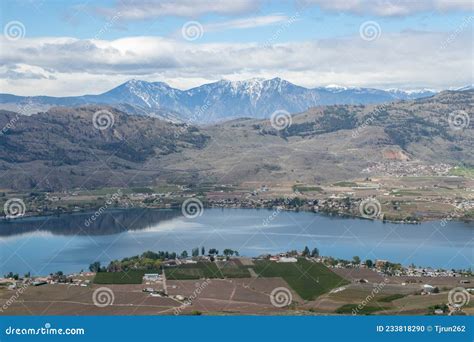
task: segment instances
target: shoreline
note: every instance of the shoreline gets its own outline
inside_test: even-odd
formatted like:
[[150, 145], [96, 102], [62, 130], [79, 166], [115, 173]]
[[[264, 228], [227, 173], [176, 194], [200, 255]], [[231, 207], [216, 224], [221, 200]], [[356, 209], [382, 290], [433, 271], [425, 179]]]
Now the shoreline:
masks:
[[[258, 207], [226, 205], [204, 205], [202, 209], [253, 209], [259, 210], [259, 209], [271, 211], [304, 212], [316, 214], [329, 217], [337, 217], [351, 219], [358, 219], [372, 221], [381, 221], [382, 223], [407, 224], [416, 225], [429, 222], [436, 222], [451, 221], [469, 223], [474, 222], [474, 219], [457, 217], [450, 217], [449, 214], [442, 218], [426, 217], [422, 216], [420, 220], [414, 221], [385, 219], [380, 217], [374, 218], [342, 212], [320, 211], [315, 211], [307, 208], [301, 207], [293, 209], [274, 207], [276, 206], [264, 206]], [[84, 208], [77, 210], [67, 210], [59, 212], [50, 212], [34, 214], [26, 213], [23, 215], [16, 217], [8, 218], [4, 216], [0, 216], [0, 223], [5, 222], [9, 222], [34, 218], [38, 219], [55, 216], [90, 213], [95, 213], [99, 210], [103, 210], [104, 206], [99, 206], [91, 208]], [[181, 210], [181, 205], [171, 206], [173, 207], [153, 206], [137, 206], [130, 207], [122, 206], [106, 207], [105, 210], [128, 210], [139, 209], [162, 210]]]

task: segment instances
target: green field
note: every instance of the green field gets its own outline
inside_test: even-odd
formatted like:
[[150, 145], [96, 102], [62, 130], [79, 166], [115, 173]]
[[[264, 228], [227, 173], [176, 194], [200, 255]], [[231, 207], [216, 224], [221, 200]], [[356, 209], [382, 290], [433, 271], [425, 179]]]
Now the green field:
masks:
[[196, 264], [188, 264], [182, 265], [175, 267], [170, 267], [165, 269], [166, 277], [167, 279], [172, 280], [201, 279], [202, 278], [224, 278], [223, 274], [216, 265], [215, 263], [209, 262], [199, 262]]
[[360, 309], [357, 309], [358, 305], [356, 304], [346, 304], [336, 309], [336, 311], [335, 312], [339, 314], [352, 314], [354, 309], [359, 315], [368, 315], [374, 312], [384, 310], [388, 308], [383, 307], [368, 306], [364, 306]]
[[322, 264], [311, 262], [305, 259], [300, 258], [297, 263], [279, 263], [268, 261], [256, 261], [254, 268], [255, 272], [261, 277], [282, 277], [300, 297], [306, 300], [312, 300], [336, 287], [348, 284], [348, 282], [330, 270]]
[[248, 269], [248, 266], [244, 266], [236, 263], [232, 261], [225, 261], [223, 262], [219, 262], [217, 266], [218, 266], [222, 274], [227, 278], [250, 278], [250, 273]]
[[346, 187], [353, 187], [357, 186], [357, 183], [348, 181], [339, 181], [341, 182], [337, 182], [333, 184], [333, 186]]
[[385, 297], [383, 297], [377, 300], [377, 301], [382, 302], [391, 302], [398, 299], [404, 298], [407, 295], [401, 294], [392, 294], [394, 295], [389, 295]]
[[323, 191], [322, 187], [316, 186], [298, 185], [294, 185], [293, 187], [293, 191], [306, 192], [318, 192], [322, 193]]
[[131, 270], [126, 272], [98, 272], [94, 278], [93, 282], [97, 284], [142, 284], [142, 279], [145, 273], [162, 273], [158, 270]]
[[452, 169], [449, 171], [450, 175], [463, 176], [463, 177], [474, 178], [474, 168], [470, 167], [456, 167]]

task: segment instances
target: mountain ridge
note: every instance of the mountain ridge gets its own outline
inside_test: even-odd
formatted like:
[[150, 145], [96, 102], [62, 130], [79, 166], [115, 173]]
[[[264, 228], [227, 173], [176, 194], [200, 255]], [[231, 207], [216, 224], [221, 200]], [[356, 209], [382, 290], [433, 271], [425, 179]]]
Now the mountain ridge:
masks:
[[276, 110], [284, 110], [290, 113], [302, 112], [312, 107], [323, 105], [344, 104], [372, 104], [402, 100], [408, 100], [436, 95], [432, 90], [406, 91], [396, 89], [384, 90], [372, 88], [329, 86], [323, 87], [305, 88], [278, 77], [270, 79], [255, 78], [239, 81], [220, 80], [184, 90], [174, 88], [164, 82], [150, 82], [133, 79], [123, 83], [101, 94], [63, 97], [41, 96], [19, 96], [11, 94], [0, 94], [0, 109], [24, 112], [24, 114], [33, 114], [57, 106], [72, 107], [90, 104], [115, 106], [119, 109], [125, 109], [129, 114], [151, 116], [178, 122], [190, 122], [194, 124], [207, 124], [240, 117], [267, 118]]

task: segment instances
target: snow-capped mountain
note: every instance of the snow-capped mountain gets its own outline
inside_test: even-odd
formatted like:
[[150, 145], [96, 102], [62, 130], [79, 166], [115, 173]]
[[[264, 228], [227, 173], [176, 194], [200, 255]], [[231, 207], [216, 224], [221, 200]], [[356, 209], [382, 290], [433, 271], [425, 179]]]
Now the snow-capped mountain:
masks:
[[386, 90], [367, 88], [351, 88], [332, 85], [310, 89], [296, 85], [280, 78], [275, 78], [267, 80], [255, 78], [242, 81], [221, 80], [213, 83], [206, 84], [187, 90], [174, 89], [164, 82], [149, 82], [137, 80], [132, 80], [99, 95], [88, 95], [73, 97], [50, 97], [44, 96], [24, 97], [7, 94], [0, 94], [0, 108], [11, 110], [20, 107], [27, 107], [26, 111], [32, 112], [40, 110], [45, 110], [53, 106], [75, 106], [89, 104], [101, 104], [112, 105], [124, 110], [131, 114], [155, 116], [174, 121], [185, 121], [197, 124], [213, 122], [242, 117], [265, 118], [270, 116], [275, 110], [285, 110], [291, 113], [302, 112], [313, 106], [339, 104], [362, 104], [377, 103], [418, 98], [431, 96], [436, 93], [430, 90], [414, 91], [406, 91], [394, 89]]

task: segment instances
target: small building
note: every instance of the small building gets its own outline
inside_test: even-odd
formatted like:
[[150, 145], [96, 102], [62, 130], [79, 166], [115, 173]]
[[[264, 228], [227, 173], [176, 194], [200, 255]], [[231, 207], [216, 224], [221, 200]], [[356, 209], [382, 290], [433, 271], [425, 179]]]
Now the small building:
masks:
[[423, 287], [423, 292], [429, 294], [434, 292], [435, 288], [434, 286], [428, 284], [424, 284]]
[[276, 262], [281, 263], [292, 263], [297, 262], [297, 258], [291, 257], [280, 257], [278, 261]]
[[146, 281], [157, 281], [161, 279], [161, 276], [157, 273], [152, 273], [150, 274], [144, 274], [143, 278], [145, 282]]

